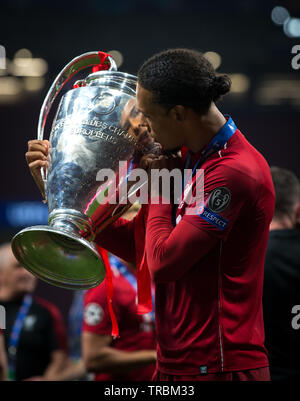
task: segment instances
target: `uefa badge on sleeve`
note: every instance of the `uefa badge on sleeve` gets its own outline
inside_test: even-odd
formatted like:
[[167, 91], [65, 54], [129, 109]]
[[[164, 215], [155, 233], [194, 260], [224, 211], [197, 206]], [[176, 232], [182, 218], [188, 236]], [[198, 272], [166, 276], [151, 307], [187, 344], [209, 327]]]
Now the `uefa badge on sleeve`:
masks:
[[223, 211], [229, 206], [231, 199], [231, 194], [229, 190], [225, 187], [219, 187], [215, 189], [214, 189], [210, 195], [208, 202], [208, 208], [212, 211], [216, 213], [219, 213]]
[[91, 326], [95, 326], [101, 322], [103, 318], [104, 314], [104, 312], [102, 308], [99, 304], [95, 303], [91, 303], [87, 305], [84, 312], [84, 319], [86, 323], [87, 324]]
[[222, 231], [225, 230], [228, 224], [228, 220], [219, 214], [228, 208], [231, 200], [231, 194], [229, 190], [225, 187], [218, 187], [213, 190], [210, 194], [208, 200], [206, 204], [200, 204], [196, 212], [197, 215], [220, 230]]

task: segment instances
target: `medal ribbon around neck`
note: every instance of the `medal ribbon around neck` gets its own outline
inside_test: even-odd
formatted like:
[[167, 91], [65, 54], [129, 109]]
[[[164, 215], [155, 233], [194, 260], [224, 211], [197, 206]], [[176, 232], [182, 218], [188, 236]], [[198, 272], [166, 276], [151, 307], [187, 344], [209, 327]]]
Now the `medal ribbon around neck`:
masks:
[[[225, 115], [227, 121], [223, 127], [219, 131], [211, 140], [202, 152], [199, 159], [195, 165], [191, 174], [185, 183], [183, 180], [182, 190], [182, 194], [183, 194], [181, 203], [178, 206], [176, 212], [176, 220], [179, 214], [182, 218], [184, 209], [186, 205], [185, 200], [185, 192], [188, 186], [193, 184], [193, 177], [197, 167], [202, 165], [207, 158], [216, 152], [224, 148], [225, 145], [237, 130], [237, 126], [229, 115]], [[191, 162], [191, 154], [188, 150], [185, 161], [184, 165], [184, 169], [188, 169]]]

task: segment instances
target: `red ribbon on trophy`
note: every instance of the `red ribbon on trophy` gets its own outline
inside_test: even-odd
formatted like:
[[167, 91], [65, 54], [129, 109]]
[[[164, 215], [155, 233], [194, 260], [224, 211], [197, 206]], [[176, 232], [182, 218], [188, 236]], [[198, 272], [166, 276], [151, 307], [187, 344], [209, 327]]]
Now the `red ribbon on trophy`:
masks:
[[106, 293], [109, 312], [112, 324], [112, 331], [111, 335], [112, 335], [114, 339], [119, 337], [119, 329], [118, 324], [112, 305], [113, 291], [112, 274], [109, 260], [107, 251], [99, 246], [97, 246], [97, 249], [103, 260], [105, 266], [106, 274]]
[[93, 67], [92, 70], [93, 73], [96, 72], [104, 70], [108, 70], [110, 66], [110, 62], [108, 58], [109, 56], [112, 57], [107, 53], [99, 51], [98, 53], [100, 60], [101, 61], [99, 65]]

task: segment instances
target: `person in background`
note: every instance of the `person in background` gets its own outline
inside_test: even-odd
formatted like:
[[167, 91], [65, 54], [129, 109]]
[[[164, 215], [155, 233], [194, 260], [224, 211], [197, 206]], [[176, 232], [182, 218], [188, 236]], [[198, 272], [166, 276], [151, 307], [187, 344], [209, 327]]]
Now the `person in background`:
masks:
[[84, 295], [87, 290], [76, 290], [74, 294], [68, 317], [68, 341], [69, 357], [68, 364], [64, 371], [57, 377], [57, 380], [63, 381], [80, 380], [88, 380], [87, 372], [82, 359], [81, 341], [82, 335], [82, 330], [84, 302]]
[[[135, 267], [111, 255], [109, 258], [112, 270], [114, 290], [113, 304], [120, 330], [120, 338], [114, 340], [111, 336], [111, 323], [106, 296], [106, 281], [94, 288], [87, 291], [84, 298], [84, 313], [82, 343], [83, 359], [87, 370], [95, 375], [95, 381], [136, 381], [151, 380], [155, 369], [156, 355], [156, 347], [154, 329], [154, 317], [151, 313], [143, 315], [138, 315], [136, 301], [137, 297], [136, 288]], [[137, 213], [139, 207], [135, 204], [122, 216], [127, 220], [132, 220]]]
[[7, 359], [5, 349], [3, 332], [0, 328], [0, 381], [4, 381], [7, 380]]
[[52, 376], [52, 380], [57, 381], [84, 381], [88, 380], [87, 372], [81, 356], [81, 340], [82, 332], [83, 308], [83, 297], [86, 290], [78, 290], [74, 292], [74, 297], [70, 309], [69, 313], [68, 326], [68, 357], [65, 364], [63, 369], [58, 371]]
[[68, 357], [63, 370], [58, 371], [56, 375], [52, 377], [54, 381], [84, 381], [88, 380], [87, 372], [81, 356], [81, 341], [82, 331], [83, 309], [83, 299], [85, 290], [78, 290], [74, 291], [74, 295], [71, 306], [69, 311], [68, 326]]
[[265, 262], [263, 304], [266, 342], [265, 343], [269, 354], [271, 381], [300, 379], [300, 260], [300, 231], [299, 227], [300, 217], [300, 182], [293, 172], [279, 167], [271, 167], [271, 173], [274, 184], [276, 197], [275, 212], [270, 228], [270, 233]]
[[65, 365], [67, 352], [66, 339], [66, 333], [61, 315], [57, 308], [46, 300], [35, 297], [33, 293], [36, 286], [36, 278], [18, 263], [11, 250], [10, 244], [6, 243], [0, 246], [0, 302], [6, 309], [6, 328], [3, 332], [8, 359], [9, 380], [53, 380], [59, 371], [63, 369]]

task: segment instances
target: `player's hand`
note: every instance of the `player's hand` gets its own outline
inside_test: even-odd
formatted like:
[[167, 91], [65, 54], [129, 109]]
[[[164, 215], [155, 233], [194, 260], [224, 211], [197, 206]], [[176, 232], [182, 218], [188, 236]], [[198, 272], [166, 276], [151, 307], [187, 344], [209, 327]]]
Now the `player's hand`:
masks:
[[144, 169], [149, 173], [152, 169], [156, 169], [160, 170], [162, 169], [166, 169], [169, 171], [171, 171], [176, 168], [181, 169], [181, 157], [177, 155], [169, 155], [171, 156], [162, 155], [158, 156], [153, 154], [145, 154], [141, 159], [139, 165], [139, 167]]
[[[142, 157], [139, 164], [139, 167], [145, 169], [148, 175], [148, 189], [152, 199], [153, 197], [165, 195], [164, 192], [168, 193], [168, 191], [164, 191], [164, 188], [158, 183], [154, 184], [151, 180], [151, 176], [153, 179], [152, 170], [160, 170], [165, 169], [171, 171], [174, 169], [181, 169], [182, 165], [181, 157], [177, 155], [172, 155], [168, 156], [164, 155], [157, 156], [153, 154], [147, 154]], [[171, 187], [170, 190], [170, 196], [173, 197], [174, 189], [170, 182]]]
[[48, 140], [30, 140], [28, 143], [28, 150], [25, 155], [28, 166], [33, 177], [41, 193], [45, 198], [44, 185], [41, 175], [41, 168], [47, 168], [49, 165], [49, 152], [50, 144]]

